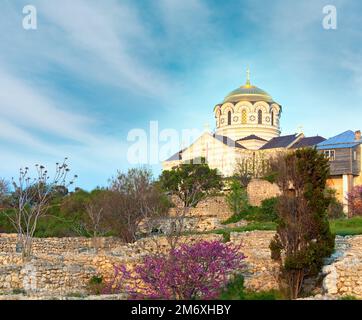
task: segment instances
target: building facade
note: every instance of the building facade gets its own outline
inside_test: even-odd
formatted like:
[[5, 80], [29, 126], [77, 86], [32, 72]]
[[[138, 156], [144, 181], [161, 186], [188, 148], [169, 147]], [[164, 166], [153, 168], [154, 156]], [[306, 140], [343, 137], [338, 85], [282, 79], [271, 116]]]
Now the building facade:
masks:
[[362, 169], [361, 158], [361, 148], [362, 142], [361, 135], [361, 131], [353, 131], [349, 130], [322, 142], [317, 145], [317, 149], [324, 153], [329, 160], [330, 166], [330, 177], [327, 182], [330, 187], [336, 190], [336, 194], [339, 201], [343, 203], [345, 212], [349, 212], [347, 196], [354, 186], [358, 185], [362, 185], [362, 178], [361, 173]]
[[266, 159], [275, 156], [279, 153], [290, 149], [313, 146], [325, 140], [322, 136], [305, 137], [303, 133], [281, 136], [280, 121], [283, 107], [278, 103], [265, 91], [251, 84], [248, 70], [246, 84], [229, 93], [222, 102], [216, 105], [213, 110], [216, 122], [216, 128], [214, 132], [205, 131], [196, 141], [189, 146], [179, 151], [163, 163], [163, 170], [169, 170], [183, 162], [199, 158], [205, 158], [210, 167], [218, 170], [222, 176], [227, 177], [233, 176], [239, 164], [245, 161], [262, 163]]

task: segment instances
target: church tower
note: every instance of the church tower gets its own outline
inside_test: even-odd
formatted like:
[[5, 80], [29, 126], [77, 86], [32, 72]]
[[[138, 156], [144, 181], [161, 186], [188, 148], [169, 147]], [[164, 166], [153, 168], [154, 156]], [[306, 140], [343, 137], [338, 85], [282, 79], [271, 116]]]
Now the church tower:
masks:
[[238, 88], [225, 97], [223, 102], [215, 106], [214, 113], [216, 120], [216, 134], [222, 136], [226, 136], [243, 145], [248, 144], [248, 140], [253, 140], [252, 144], [255, 146], [251, 149], [258, 149], [258, 139], [261, 146], [271, 139], [280, 136], [280, 119], [282, 108], [268, 93], [250, 83], [250, 71], [247, 69], [247, 77], [246, 84]]

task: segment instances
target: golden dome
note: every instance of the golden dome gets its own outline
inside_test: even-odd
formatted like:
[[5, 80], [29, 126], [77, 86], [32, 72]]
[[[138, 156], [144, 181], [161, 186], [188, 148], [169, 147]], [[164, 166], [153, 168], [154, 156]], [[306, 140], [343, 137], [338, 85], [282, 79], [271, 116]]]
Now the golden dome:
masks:
[[261, 89], [257, 87], [252, 85], [247, 84], [245, 85], [240, 87], [233, 91], [229, 94], [225, 98], [223, 103], [229, 102], [250, 101], [254, 102], [257, 101], [264, 101], [269, 103], [273, 103], [274, 102], [272, 98], [268, 93]]
[[238, 88], [227, 95], [224, 100], [223, 103], [230, 102], [249, 101], [253, 102], [260, 101], [264, 101], [269, 103], [273, 103], [274, 102], [271, 96], [265, 91], [257, 87], [250, 84], [250, 71], [248, 68], [247, 73], [247, 80], [245, 85]]

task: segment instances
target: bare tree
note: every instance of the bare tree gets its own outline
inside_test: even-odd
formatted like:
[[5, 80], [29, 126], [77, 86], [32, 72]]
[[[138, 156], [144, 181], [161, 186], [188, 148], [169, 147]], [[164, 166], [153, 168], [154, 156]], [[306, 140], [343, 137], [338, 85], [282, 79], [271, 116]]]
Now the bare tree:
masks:
[[8, 195], [10, 191], [10, 186], [9, 182], [4, 179], [0, 178], [0, 210], [6, 208], [6, 202]]
[[111, 179], [109, 192], [107, 194], [108, 199], [105, 204], [104, 212], [106, 216], [107, 221], [112, 224], [112, 228], [118, 229], [118, 235], [127, 242], [134, 242], [137, 238], [137, 232], [141, 222], [161, 216], [167, 213], [169, 205], [167, 202], [164, 194], [153, 180], [151, 172], [144, 168], [139, 169], [130, 169], [126, 174], [119, 172], [115, 178]]
[[246, 187], [253, 178], [263, 178], [269, 173], [270, 169], [270, 160], [271, 162], [270, 156], [266, 156], [262, 153], [254, 153], [248, 158], [240, 159], [236, 164], [234, 174], [236, 178], [241, 182], [242, 187]]
[[100, 229], [103, 215], [104, 208], [97, 205], [91, 202], [87, 204], [86, 205], [85, 210], [87, 214], [90, 221], [90, 224], [93, 237], [97, 237], [102, 233]]
[[29, 168], [20, 169], [18, 180], [12, 179], [13, 193], [13, 200], [11, 206], [11, 213], [5, 212], [18, 234], [18, 245], [20, 246], [24, 262], [31, 258], [33, 239], [39, 219], [46, 214], [50, 206], [50, 202], [52, 198], [52, 192], [56, 189], [62, 186], [66, 187], [74, 183], [74, 179], [67, 183], [67, 177], [70, 170], [66, 162], [67, 158], [62, 163], [56, 163], [56, 169], [53, 179], [49, 177], [48, 172], [44, 166], [40, 165], [36, 165], [36, 177], [32, 179], [29, 175]]

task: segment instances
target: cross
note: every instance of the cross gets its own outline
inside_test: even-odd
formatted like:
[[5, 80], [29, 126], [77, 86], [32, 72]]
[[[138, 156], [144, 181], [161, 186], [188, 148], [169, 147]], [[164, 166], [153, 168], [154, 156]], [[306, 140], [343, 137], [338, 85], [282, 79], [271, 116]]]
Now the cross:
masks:
[[248, 66], [246, 73], [247, 74], [247, 78], [246, 85], [250, 86], [250, 70]]

